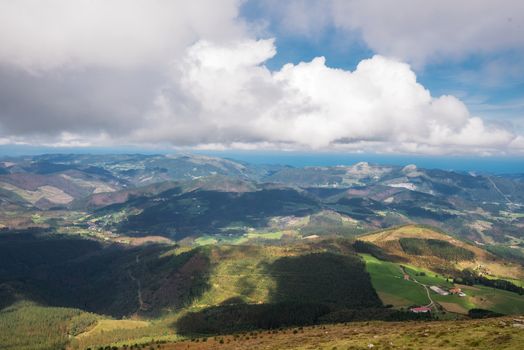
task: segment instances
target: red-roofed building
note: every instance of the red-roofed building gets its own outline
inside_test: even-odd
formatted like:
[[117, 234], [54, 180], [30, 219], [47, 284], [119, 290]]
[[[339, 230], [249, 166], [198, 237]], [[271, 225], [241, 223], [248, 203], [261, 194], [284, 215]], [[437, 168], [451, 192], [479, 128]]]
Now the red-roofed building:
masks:
[[410, 309], [410, 311], [414, 313], [424, 313], [431, 312], [431, 308], [429, 307], [415, 307]]

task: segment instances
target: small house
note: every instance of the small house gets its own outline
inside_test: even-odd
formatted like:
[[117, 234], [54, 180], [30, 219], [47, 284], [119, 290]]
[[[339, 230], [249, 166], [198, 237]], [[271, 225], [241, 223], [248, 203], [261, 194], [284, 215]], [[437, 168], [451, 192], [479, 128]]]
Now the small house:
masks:
[[461, 288], [456, 287], [454, 288], [449, 289], [449, 293], [452, 294], [460, 294], [462, 292]]
[[431, 312], [431, 308], [429, 307], [415, 307], [410, 309], [410, 311], [414, 313], [424, 313]]

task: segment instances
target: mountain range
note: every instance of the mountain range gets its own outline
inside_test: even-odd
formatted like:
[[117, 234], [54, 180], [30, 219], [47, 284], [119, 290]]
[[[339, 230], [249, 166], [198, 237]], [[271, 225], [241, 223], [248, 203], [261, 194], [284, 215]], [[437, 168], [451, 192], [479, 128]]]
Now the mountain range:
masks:
[[[137, 236], [159, 235], [178, 240], [191, 236], [266, 229], [275, 218], [288, 218], [292, 230], [298, 218], [307, 218], [307, 232], [314, 232], [313, 226], [336, 221], [335, 227], [345, 232], [385, 228], [394, 225], [415, 223], [431, 225], [480, 243], [519, 243], [524, 225], [524, 176], [506, 175], [471, 174], [431, 169], [421, 169], [413, 165], [402, 167], [360, 163], [348, 166], [298, 168], [278, 165], [253, 165], [228, 159], [188, 155], [44, 155], [29, 157], [5, 158], [0, 163], [0, 206], [3, 212], [47, 212], [43, 216], [53, 216], [48, 212], [72, 211], [89, 215], [85, 222], [104, 223], [102, 228], [119, 233], [124, 232]], [[23, 223], [21, 216], [11, 220], [4, 214], [5, 226], [30, 226], [35, 224], [34, 220]], [[107, 216], [118, 216], [118, 220], [106, 220]]]
[[[314, 333], [315, 325], [339, 333], [344, 322], [364, 327], [364, 322], [383, 322], [391, 334], [403, 329], [402, 321], [411, 321], [417, 327], [431, 321], [440, 330], [442, 322], [458, 326], [477, 318], [499, 317], [509, 328], [522, 323], [503, 317], [524, 313], [524, 176], [480, 174], [364, 163], [330, 167], [294, 167], [282, 165], [255, 165], [233, 160], [196, 155], [69, 155], [16, 156], [0, 159], [0, 343], [11, 349], [75, 349], [148, 347], [172, 349], [200, 344], [193, 348], [212, 349], [242, 339], [240, 348], [261, 346], [246, 341], [265, 332]], [[501, 334], [496, 322], [474, 323], [489, 332]], [[457, 337], [442, 346], [460, 345]], [[461, 339], [467, 347], [475, 340]], [[506, 340], [509, 347], [518, 340]], [[32, 338], [23, 337], [31, 329]]]

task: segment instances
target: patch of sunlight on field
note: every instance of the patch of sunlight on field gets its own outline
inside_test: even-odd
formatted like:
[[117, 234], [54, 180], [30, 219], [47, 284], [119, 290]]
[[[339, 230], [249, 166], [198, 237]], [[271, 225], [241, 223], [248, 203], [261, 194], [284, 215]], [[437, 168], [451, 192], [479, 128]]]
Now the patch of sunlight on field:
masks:
[[402, 264], [405, 268], [407, 273], [414, 278], [419, 282], [428, 285], [435, 285], [443, 287], [447, 287], [449, 288], [453, 287], [453, 283], [449, 282], [444, 276], [437, 274], [430, 270], [418, 267], [408, 264]]
[[496, 312], [506, 314], [524, 314], [524, 297], [515, 293], [503, 290], [482, 286], [475, 285], [477, 286], [460, 286], [469, 298], [469, 300], [479, 308], [487, 309]]
[[195, 239], [195, 245], [212, 245], [218, 243], [218, 240], [210, 236], [202, 236]]
[[411, 349], [415, 350], [430, 349], [448, 350], [461, 349], [521, 349], [524, 341], [524, 333], [515, 328], [507, 325], [514, 321], [510, 318], [495, 319], [423, 322], [354, 322], [347, 324], [302, 327], [298, 328], [278, 330], [270, 333], [262, 332], [245, 333], [202, 339], [202, 341], [188, 340], [182, 342], [162, 345], [162, 349], [170, 350], [247, 349], [252, 350], [275, 349], [287, 349], [304, 350], [317, 349], [321, 350], [350, 349]]
[[249, 239], [259, 239], [272, 240], [276, 240], [281, 239], [285, 232], [281, 231], [276, 231], [278, 232], [259, 233], [255, 232], [253, 233], [247, 233], [245, 236]]
[[235, 260], [223, 260], [216, 265], [211, 273], [209, 283], [211, 288], [203, 294], [201, 298], [194, 303], [193, 307], [204, 307], [212, 305], [217, 305], [234, 298], [240, 298], [243, 302], [250, 303], [262, 303], [268, 300], [270, 291], [275, 287], [275, 282], [265, 269], [264, 258], [256, 256], [254, 257], [245, 257]]
[[206, 235], [199, 237], [195, 239], [194, 244], [198, 246], [209, 245], [224, 244], [235, 245], [244, 244], [251, 240], [277, 240], [281, 239], [284, 234], [297, 234], [293, 231], [277, 231], [273, 232], [251, 232], [241, 235], [235, 235], [231, 236], [219, 234], [215, 235]]
[[88, 331], [78, 335], [79, 338], [97, 335], [97, 334], [116, 330], [127, 329], [136, 329], [150, 326], [150, 323], [146, 321], [132, 320], [119, 320], [103, 319], [98, 321], [96, 325]]
[[446, 311], [461, 314], [466, 314], [468, 313], [468, 309], [467, 309], [461, 305], [451, 302], [439, 302], [439, 303]]
[[386, 298], [382, 301], [386, 304], [391, 304], [396, 307], [406, 307], [414, 305], [424, 305], [429, 303], [425, 289], [421, 286], [411, 281], [404, 280], [403, 275], [401, 271], [400, 266], [394, 263], [379, 260], [367, 254], [361, 254], [366, 264], [366, 269], [370, 275], [372, 283], [377, 292], [385, 294]]

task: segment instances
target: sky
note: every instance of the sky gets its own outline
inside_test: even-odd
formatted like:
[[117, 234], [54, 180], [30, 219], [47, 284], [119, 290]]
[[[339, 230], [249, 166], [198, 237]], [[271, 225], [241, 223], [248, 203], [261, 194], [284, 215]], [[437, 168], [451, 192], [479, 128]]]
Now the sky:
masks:
[[47, 150], [132, 147], [147, 150], [189, 150], [197, 152], [282, 152], [474, 157], [524, 157], [524, 2], [516, 0], [428, 0], [423, 2], [415, 0], [191, 0], [0, 0], [0, 152], [18, 147]]

